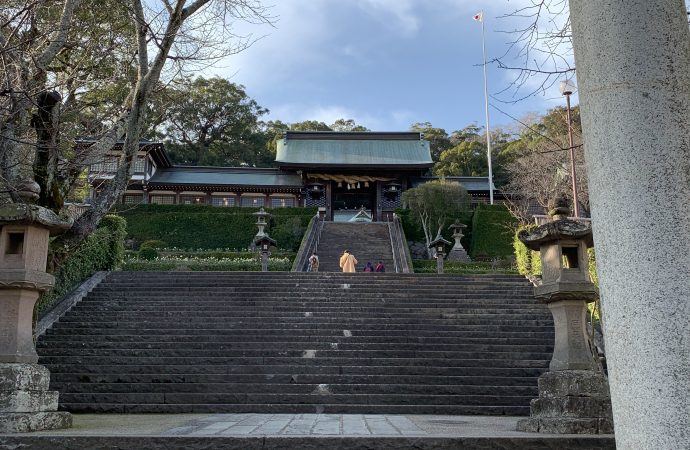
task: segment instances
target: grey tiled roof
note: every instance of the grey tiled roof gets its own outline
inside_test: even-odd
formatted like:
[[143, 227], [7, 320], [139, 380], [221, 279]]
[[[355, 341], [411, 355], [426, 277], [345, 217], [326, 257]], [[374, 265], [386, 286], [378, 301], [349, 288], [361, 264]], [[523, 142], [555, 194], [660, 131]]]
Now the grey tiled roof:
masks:
[[285, 138], [278, 141], [276, 161], [280, 166], [326, 167], [330, 166], [347, 167], [385, 167], [392, 167], [427, 168], [433, 165], [430, 152], [429, 142], [421, 139], [419, 133], [307, 133], [289, 132]]
[[289, 186], [302, 187], [301, 177], [295, 173], [285, 172], [278, 169], [271, 169], [212, 167], [195, 167], [173, 166], [175, 167], [158, 169], [149, 181], [150, 184], [169, 185], [217, 185], [222, 186], [226, 185], [245, 186]]

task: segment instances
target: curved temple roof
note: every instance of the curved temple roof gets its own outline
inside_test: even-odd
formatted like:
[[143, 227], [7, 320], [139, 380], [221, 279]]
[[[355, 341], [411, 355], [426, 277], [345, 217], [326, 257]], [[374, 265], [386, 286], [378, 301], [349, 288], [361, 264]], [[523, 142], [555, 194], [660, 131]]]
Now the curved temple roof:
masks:
[[158, 169], [148, 182], [152, 185], [229, 185], [292, 187], [302, 187], [301, 176], [295, 173], [283, 172], [277, 169], [238, 168], [218, 167], [197, 167], [173, 166], [175, 167]]
[[433, 164], [428, 141], [424, 140], [420, 133], [404, 132], [301, 132], [291, 131], [286, 133], [284, 138], [278, 141], [276, 161], [280, 167], [305, 167], [376, 168], [430, 168]]

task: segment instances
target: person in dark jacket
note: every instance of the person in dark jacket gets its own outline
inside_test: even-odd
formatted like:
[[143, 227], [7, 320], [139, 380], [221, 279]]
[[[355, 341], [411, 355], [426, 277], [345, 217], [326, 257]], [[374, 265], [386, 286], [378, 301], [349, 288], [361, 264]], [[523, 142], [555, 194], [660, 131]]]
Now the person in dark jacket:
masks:
[[367, 262], [367, 263], [364, 269], [362, 270], [365, 272], [373, 272], [374, 270], [374, 268], [371, 262]]

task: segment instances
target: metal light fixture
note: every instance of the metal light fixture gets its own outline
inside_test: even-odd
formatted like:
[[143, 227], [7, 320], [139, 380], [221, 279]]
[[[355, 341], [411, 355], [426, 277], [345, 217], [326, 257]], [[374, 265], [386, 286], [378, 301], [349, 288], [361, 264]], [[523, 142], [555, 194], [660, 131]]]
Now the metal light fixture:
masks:
[[571, 186], [573, 201], [573, 212], [575, 217], [579, 218], [579, 203], [577, 189], [577, 184], [575, 166], [575, 160], [571, 112], [570, 97], [576, 89], [576, 86], [572, 80], [568, 80], [561, 82], [559, 87], [561, 94], [566, 97], [566, 105], [569, 145]]

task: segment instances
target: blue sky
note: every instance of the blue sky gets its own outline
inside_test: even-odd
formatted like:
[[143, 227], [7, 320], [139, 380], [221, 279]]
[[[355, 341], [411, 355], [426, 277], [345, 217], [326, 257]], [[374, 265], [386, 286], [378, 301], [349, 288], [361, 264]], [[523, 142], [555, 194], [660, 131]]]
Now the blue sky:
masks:
[[[530, 0], [277, 0], [270, 13], [278, 17], [275, 28], [267, 26], [240, 26], [237, 31], [263, 37], [242, 53], [226, 58], [212, 72], [245, 86], [250, 96], [272, 112], [269, 118], [292, 122], [311, 119], [330, 123], [339, 118], [351, 118], [375, 131], [407, 130], [412, 123], [427, 121], [450, 132], [472, 123], [485, 125], [481, 43], [481, 24], [471, 18], [480, 10], [484, 10], [488, 59], [505, 53], [511, 36], [498, 32], [516, 27], [515, 19], [498, 19]], [[493, 103], [516, 118], [532, 112], [542, 113], [564, 101], [554, 86], [547, 94], [512, 104]], [[495, 94], [507, 87], [516, 74], [489, 66], [489, 92]], [[507, 126], [514, 121], [492, 108], [492, 125]], [[509, 101], [510, 93], [503, 93], [501, 97]]]

